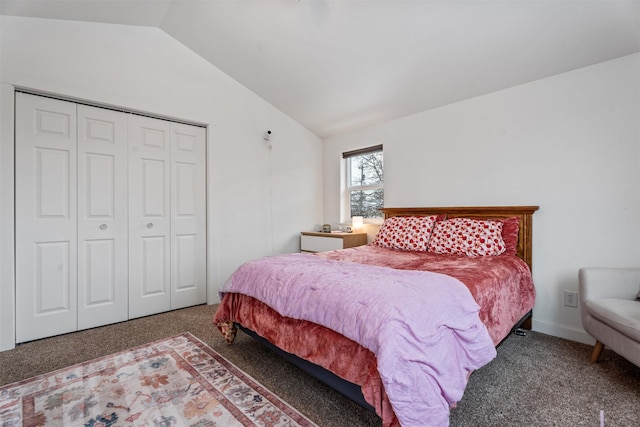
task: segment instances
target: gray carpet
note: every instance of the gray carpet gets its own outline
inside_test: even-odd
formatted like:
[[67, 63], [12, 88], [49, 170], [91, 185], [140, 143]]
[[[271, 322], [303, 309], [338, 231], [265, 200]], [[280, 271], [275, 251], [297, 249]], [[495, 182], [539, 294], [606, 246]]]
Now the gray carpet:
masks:
[[[498, 358], [472, 375], [463, 399], [451, 413], [451, 426], [599, 426], [600, 410], [604, 410], [606, 426], [640, 426], [640, 369], [606, 349], [599, 364], [589, 363], [591, 347], [533, 332], [529, 332], [526, 337], [512, 336], [498, 348]], [[216, 306], [198, 306], [108, 326], [26, 343], [13, 350], [0, 353], [0, 386], [186, 331], [202, 340], [321, 426], [380, 426], [380, 418], [338, 394], [264, 348], [241, 332], [232, 346], [226, 344], [211, 322]]]

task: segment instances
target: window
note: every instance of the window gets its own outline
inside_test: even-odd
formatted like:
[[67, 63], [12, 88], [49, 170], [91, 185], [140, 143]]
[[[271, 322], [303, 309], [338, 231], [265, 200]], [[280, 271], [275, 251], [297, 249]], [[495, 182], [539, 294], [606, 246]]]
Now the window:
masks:
[[382, 218], [382, 214], [380, 210], [383, 206], [383, 198], [384, 194], [383, 185], [383, 150], [381, 145], [366, 148], [343, 153], [343, 157], [346, 163], [345, 168], [346, 187], [345, 198], [345, 211], [349, 217], [357, 216], [361, 216], [367, 219]]

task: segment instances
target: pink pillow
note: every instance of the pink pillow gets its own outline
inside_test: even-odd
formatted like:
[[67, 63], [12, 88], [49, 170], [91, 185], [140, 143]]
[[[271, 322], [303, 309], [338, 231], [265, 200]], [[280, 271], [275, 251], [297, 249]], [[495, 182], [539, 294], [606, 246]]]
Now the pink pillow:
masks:
[[435, 224], [437, 216], [399, 216], [386, 219], [377, 234], [373, 243], [381, 247], [407, 251], [427, 251], [429, 238]]
[[501, 221], [485, 220], [480, 220], [465, 218], [453, 218], [443, 221], [439, 221], [435, 226], [428, 247], [428, 251], [440, 254], [455, 254], [464, 255], [472, 257], [481, 256], [493, 256], [502, 254], [507, 249], [502, 237], [503, 224]]
[[492, 219], [492, 221], [499, 221], [503, 223], [502, 232], [502, 238], [505, 244], [506, 248], [505, 253], [511, 255], [516, 255], [518, 242], [520, 218], [518, 217], [509, 217], [511, 218], [499, 219]]

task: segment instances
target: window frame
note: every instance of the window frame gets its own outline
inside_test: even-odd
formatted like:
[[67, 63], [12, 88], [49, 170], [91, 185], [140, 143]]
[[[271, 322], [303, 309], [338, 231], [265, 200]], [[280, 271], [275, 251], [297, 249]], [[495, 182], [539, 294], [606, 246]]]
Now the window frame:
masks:
[[[351, 223], [351, 191], [367, 191], [379, 189], [383, 191], [383, 207], [384, 205], [384, 172], [382, 181], [376, 184], [360, 185], [354, 186], [350, 185], [351, 181], [351, 159], [355, 157], [378, 152], [382, 153], [383, 171], [384, 169], [384, 154], [383, 146], [382, 144], [345, 152], [342, 153], [342, 186], [343, 190], [342, 203], [342, 208], [344, 222]], [[382, 224], [383, 220], [383, 216], [381, 212], [379, 217], [371, 218], [364, 218], [364, 224]]]

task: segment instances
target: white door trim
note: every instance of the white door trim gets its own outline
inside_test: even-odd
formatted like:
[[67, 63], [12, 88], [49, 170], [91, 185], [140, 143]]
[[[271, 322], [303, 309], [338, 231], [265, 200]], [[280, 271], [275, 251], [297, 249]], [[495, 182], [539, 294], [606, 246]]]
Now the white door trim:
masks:
[[15, 238], [14, 195], [14, 120], [15, 113], [14, 108], [15, 91], [12, 85], [1, 82], [0, 87], [0, 219], [0, 351], [13, 349], [15, 345], [15, 258], [14, 248]]
[[208, 124], [191, 120], [143, 111], [111, 104], [98, 102], [81, 98], [40, 90], [18, 86], [12, 86], [15, 92], [21, 92], [34, 95], [48, 97], [59, 100], [72, 102], [78, 104], [121, 112], [134, 114], [136, 115], [168, 121], [178, 123], [202, 127], [206, 129], [208, 128]]

